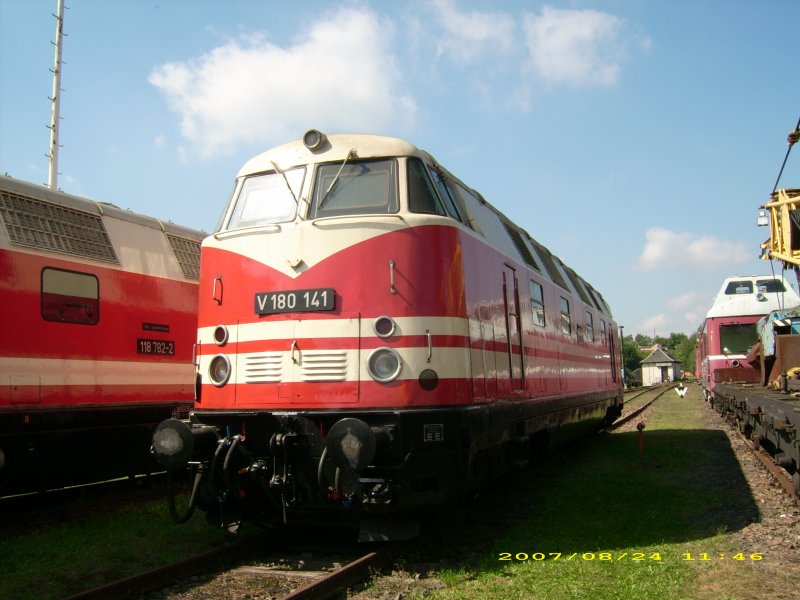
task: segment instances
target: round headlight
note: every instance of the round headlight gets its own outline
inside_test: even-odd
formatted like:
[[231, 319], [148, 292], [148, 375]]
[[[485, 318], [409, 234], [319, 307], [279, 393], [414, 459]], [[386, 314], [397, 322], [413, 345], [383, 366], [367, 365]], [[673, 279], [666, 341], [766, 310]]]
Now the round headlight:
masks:
[[389, 382], [395, 379], [399, 374], [402, 367], [402, 363], [400, 357], [397, 352], [390, 348], [383, 347], [374, 350], [370, 355], [368, 361], [368, 369], [371, 377], [375, 380], [381, 382]]
[[228, 340], [229, 334], [227, 329], [224, 325], [218, 325], [214, 330], [213, 335], [214, 341], [218, 346], [222, 346], [226, 344]]
[[389, 316], [380, 316], [373, 322], [373, 330], [378, 337], [387, 338], [394, 334], [396, 327], [395, 323]]
[[326, 140], [326, 136], [318, 130], [312, 129], [304, 133], [303, 139], [303, 143], [309, 150], [313, 151], [317, 150], [322, 147]]
[[231, 373], [231, 364], [227, 356], [221, 354], [214, 357], [211, 361], [208, 372], [209, 377], [214, 385], [220, 387], [226, 384], [230, 377]]

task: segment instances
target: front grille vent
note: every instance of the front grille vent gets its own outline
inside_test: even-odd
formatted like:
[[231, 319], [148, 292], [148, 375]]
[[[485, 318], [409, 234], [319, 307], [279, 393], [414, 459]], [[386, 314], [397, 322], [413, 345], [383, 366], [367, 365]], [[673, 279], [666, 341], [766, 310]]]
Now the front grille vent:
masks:
[[282, 381], [283, 367], [283, 352], [269, 352], [247, 355], [244, 358], [244, 377], [246, 383], [277, 383]]
[[307, 382], [334, 381], [343, 381], [347, 379], [348, 365], [347, 351], [327, 351], [318, 350], [316, 351], [303, 351], [301, 355], [301, 380]]

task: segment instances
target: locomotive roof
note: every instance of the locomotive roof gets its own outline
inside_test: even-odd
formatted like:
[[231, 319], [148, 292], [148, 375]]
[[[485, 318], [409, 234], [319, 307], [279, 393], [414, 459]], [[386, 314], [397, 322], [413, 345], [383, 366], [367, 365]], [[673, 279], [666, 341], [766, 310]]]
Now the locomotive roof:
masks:
[[424, 154], [416, 146], [400, 138], [367, 134], [334, 134], [327, 136], [327, 143], [317, 151], [309, 150], [301, 140], [290, 142], [268, 150], [252, 158], [240, 169], [238, 176], [271, 170], [277, 166], [282, 169], [301, 164], [342, 160], [354, 149], [359, 159], [392, 156], [408, 156]]
[[197, 230], [145, 215], [129, 210], [122, 209], [111, 203], [97, 201], [60, 191], [55, 191], [47, 187], [4, 175], [0, 175], [0, 191], [12, 193], [32, 198], [56, 205], [100, 216], [107, 216], [160, 230], [170, 234], [191, 239], [201, 240], [207, 235]]
[[[779, 308], [792, 307], [800, 304], [800, 298], [782, 275], [739, 275], [726, 278], [723, 282], [705, 318], [711, 318], [766, 314]], [[763, 285], [764, 281], [777, 281], [783, 284], [784, 291], [759, 289], [759, 282]]]

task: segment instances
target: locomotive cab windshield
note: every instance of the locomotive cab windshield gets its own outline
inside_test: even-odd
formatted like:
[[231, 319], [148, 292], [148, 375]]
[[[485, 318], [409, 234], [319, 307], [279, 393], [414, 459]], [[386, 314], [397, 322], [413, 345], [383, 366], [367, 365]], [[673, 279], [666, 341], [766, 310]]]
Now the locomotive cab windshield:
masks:
[[297, 203], [296, 199], [300, 192], [305, 175], [306, 167], [297, 167], [284, 172], [275, 171], [249, 177], [245, 179], [236, 198], [232, 215], [228, 223], [228, 229], [234, 229], [293, 221], [296, 215]]

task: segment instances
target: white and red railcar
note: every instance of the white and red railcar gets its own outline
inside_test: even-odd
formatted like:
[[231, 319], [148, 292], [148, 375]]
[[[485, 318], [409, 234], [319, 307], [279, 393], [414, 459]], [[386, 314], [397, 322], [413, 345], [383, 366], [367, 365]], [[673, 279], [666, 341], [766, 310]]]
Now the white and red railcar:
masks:
[[748, 350], [758, 341], [757, 322], [770, 311], [797, 306], [800, 302], [800, 297], [783, 277], [772, 275], [755, 276], [733, 276], [725, 279], [706, 316], [696, 350], [696, 372], [707, 399], [713, 400], [716, 383], [740, 381], [745, 382], [759, 382], [760, 373], [747, 362]]
[[192, 462], [204, 480], [195, 498], [203, 509], [219, 515], [221, 524], [273, 516], [289, 520], [336, 511], [336, 520], [369, 520], [373, 534], [390, 535], [374, 520], [378, 516], [432, 504], [481, 484], [532, 455], [611, 420], [620, 411], [622, 388], [617, 328], [601, 294], [482, 198], [441, 167], [433, 157], [400, 139], [368, 135], [325, 135], [312, 129], [302, 140], [262, 153], [243, 166], [218, 231], [203, 242], [199, 308], [198, 397], [190, 421], [166, 421], [154, 435], [154, 448], [163, 465], [176, 470]]
[[2, 294], [0, 349], [0, 478], [3, 494], [48, 488], [106, 476], [131, 474], [157, 465], [148, 454], [153, 427], [179, 409], [186, 415], [194, 399], [195, 376], [192, 356], [196, 331], [199, 249], [203, 233], [100, 203], [3, 176], [0, 180], [0, 287]]

